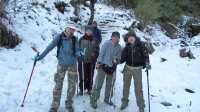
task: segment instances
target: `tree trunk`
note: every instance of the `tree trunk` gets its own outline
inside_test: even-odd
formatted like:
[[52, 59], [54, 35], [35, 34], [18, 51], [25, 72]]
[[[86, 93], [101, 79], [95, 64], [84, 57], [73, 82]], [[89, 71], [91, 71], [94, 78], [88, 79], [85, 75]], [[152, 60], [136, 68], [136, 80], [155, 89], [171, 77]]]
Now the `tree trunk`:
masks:
[[93, 20], [94, 20], [95, 10], [95, 6], [96, 0], [90, 0], [90, 5], [91, 15], [89, 20], [88, 25], [92, 24]]
[[0, 0], [0, 20], [2, 18], [6, 18], [5, 9], [6, 5], [7, 5], [9, 0]]
[[4, 4], [4, 0], [0, 0], [0, 17], [2, 17], [4, 12], [5, 5]]
[[74, 8], [74, 15], [77, 17], [79, 17], [80, 9], [81, 0], [71, 0], [70, 2], [71, 4]]

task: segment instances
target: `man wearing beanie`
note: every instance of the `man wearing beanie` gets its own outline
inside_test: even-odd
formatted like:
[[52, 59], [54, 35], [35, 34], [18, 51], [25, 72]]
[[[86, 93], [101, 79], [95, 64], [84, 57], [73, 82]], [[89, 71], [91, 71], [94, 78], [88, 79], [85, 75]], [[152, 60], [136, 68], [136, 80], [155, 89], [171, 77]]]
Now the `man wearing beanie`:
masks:
[[94, 65], [96, 61], [98, 50], [98, 46], [95, 42], [93, 35], [92, 29], [90, 27], [86, 27], [84, 36], [80, 38], [79, 42], [79, 46], [81, 49], [85, 49], [85, 54], [83, 58], [84, 59], [79, 59], [78, 67], [79, 75], [79, 88], [80, 90], [79, 95], [83, 95], [85, 90], [87, 90], [87, 93], [90, 95], [93, 84], [93, 77], [94, 75], [92, 71]]
[[94, 86], [92, 92], [91, 96], [90, 97], [90, 104], [92, 108], [96, 109], [97, 107], [97, 100], [99, 99], [102, 86], [105, 79], [106, 79], [105, 97], [104, 102], [109, 105], [113, 105], [113, 102], [111, 101], [113, 94], [113, 87], [115, 79], [115, 75], [116, 67], [119, 62], [121, 55], [121, 47], [119, 43], [120, 37], [120, 33], [118, 32], [113, 32], [110, 40], [106, 41], [102, 46], [100, 50], [100, 52], [99, 57], [98, 57], [96, 66], [97, 70], [97, 74]]

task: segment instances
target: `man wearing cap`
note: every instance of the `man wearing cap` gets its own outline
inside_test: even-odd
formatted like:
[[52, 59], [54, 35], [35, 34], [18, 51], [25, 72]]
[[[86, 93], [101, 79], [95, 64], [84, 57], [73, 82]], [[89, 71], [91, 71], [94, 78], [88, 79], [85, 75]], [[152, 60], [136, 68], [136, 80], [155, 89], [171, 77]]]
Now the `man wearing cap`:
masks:
[[73, 97], [75, 94], [76, 85], [77, 75], [77, 57], [80, 56], [80, 52], [78, 47], [78, 43], [76, 37], [74, 36], [75, 28], [74, 26], [69, 26], [71, 27], [67, 27], [64, 32], [63, 32], [55, 38], [53, 40], [44, 51], [40, 55], [35, 58], [36, 60], [37, 61], [38, 61], [44, 58], [53, 48], [57, 47], [57, 58], [58, 60], [57, 71], [54, 76], [55, 85], [53, 91], [53, 100], [49, 112], [58, 112], [59, 107], [60, 103], [61, 96], [64, 78], [67, 70], [68, 72], [68, 84], [67, 97], [65, 103], [65, 107], [71, 112], [73, 112], [73, 105], [72, 107], [73, 101]]
[[113, 102], [111, 101], [113, 93], [113, 89], [112, 89], [115, 79], [115, 74], [116, 66], [119, 62], [121, 55], [121, 51], [122, 51], [121, 47], [119, 43], [120, 36], [119, 32], [113, 32], [110, 40], [106, 41], [102, 46], [101, 50], [100, 51], [99, 57], [98, 57], [96, 66], [97, 70], [97, 74], [95, 82], [90, 99], [90, 104], [92, 108], [96, 109], [97, 107], [97, 100], [99, 99], [102, 86], [105, 78], [106, 78], [106, 82], [105, 97], [104, 101], [106, 104], [113, 105]]

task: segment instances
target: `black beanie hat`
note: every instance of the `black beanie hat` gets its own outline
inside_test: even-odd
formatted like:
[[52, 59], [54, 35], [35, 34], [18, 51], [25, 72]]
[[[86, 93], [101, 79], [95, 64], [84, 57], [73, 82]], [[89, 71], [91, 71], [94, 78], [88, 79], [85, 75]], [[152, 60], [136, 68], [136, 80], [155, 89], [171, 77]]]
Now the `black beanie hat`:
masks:
[[113, 32], [112, 35], [112, 37], [116, 37], [120, 38], [120, 33], [118, 32]]

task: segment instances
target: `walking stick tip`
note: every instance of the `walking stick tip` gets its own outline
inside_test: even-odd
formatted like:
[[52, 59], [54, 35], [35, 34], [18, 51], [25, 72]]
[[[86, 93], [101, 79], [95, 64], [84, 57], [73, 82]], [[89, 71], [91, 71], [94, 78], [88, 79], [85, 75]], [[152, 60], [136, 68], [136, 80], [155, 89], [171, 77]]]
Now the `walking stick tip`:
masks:
[[22, 104], [21, 107], [24, 107], [24, 104]]

